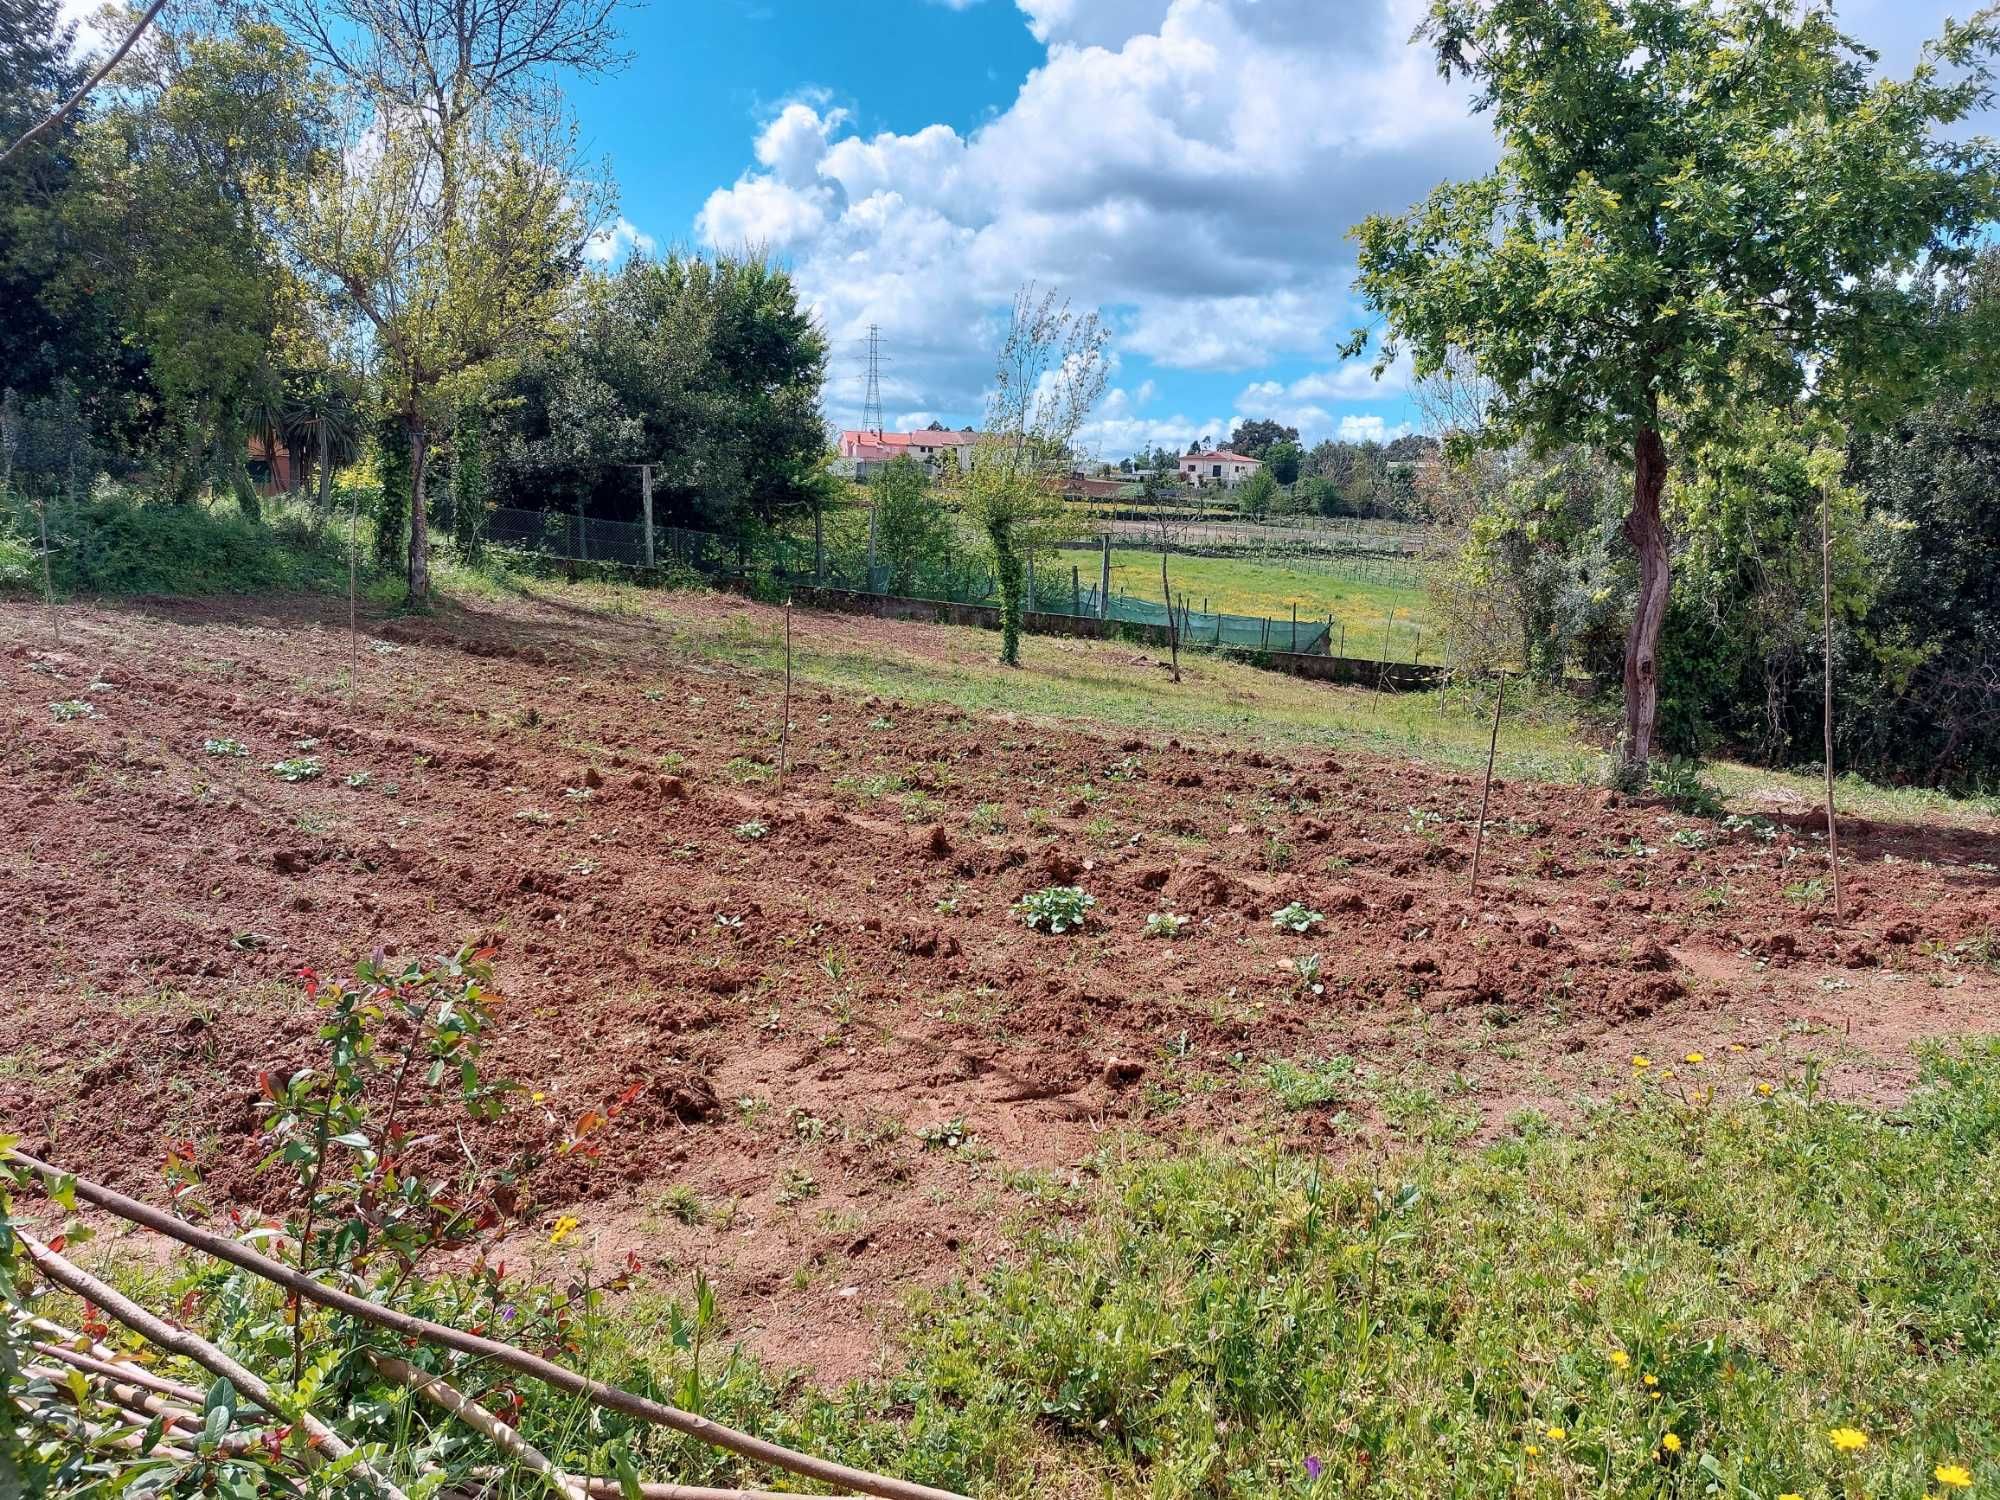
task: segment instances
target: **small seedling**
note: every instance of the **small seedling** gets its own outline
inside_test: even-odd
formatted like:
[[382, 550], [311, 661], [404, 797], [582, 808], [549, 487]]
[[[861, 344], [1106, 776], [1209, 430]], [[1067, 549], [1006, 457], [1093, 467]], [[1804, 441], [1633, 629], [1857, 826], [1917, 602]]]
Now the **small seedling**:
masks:
[[761, 821], [753, 819], [735, 826], [734, 833], [737, 838], [752, 841], [763, 839], [769, 831], [767, 825]]
[[970, 1143], [973, 1137], [962, 1118], [954, 1119], [922, 1128], [916, 1133], [925, 1150], [958, 1150]]
[[317, 779], [322, 773], [322, 765], [316, 756], [297, 756], [271, 764], [270, 769], [281, 779], [291, 784]]
[[579, 802], [589, 800], [592, 795], [592, 789], [587, 786], [565, 787], [564, 796], [567, 800]]
[[1671, 842], [1682, 848], [1697, 851], [1707, 848], [1709, 844], [1708, 836], [1701, 830], [1690, 828], [1676, 829], [1669, 837]]
[[372, 774], [366, 771], [350, 774], [345, 780], [346, 787], [357, 790], [366, 789], [372, 785]]
[[59, 722], [66, 722], [94, 718], [96, 711], [93, 704], [85, 700], [71, 699], [50, 702], [48, 706], [55, 720]]
[[1146, 919], [1142, 935], [1146, 939], [1176, 939], [1192, 920], [1188, 917], [1171, 913], [1153, 912]]
[[1311, 931], [1325, 922], [1324, 914], [1306, 907], [1302, 903], [1295, 901], [1273, 914], [1272, 921], [1275, 929], [1302, 935]]
[[1025, 896], [1015, 903], [1013, 909], [1031, 930], [1047, 930], [1051, 934], [1060, 935], [1084, 925], [1089, 909], [1095, 905], [1095, 899], [1077, 886], [1051, 886]]
[[222, 757], [247, 757], [249, 750], [241, 742], [232, 738], [209, 738], [204, 741], [203, 748], [208, 755]]
[[1295, 992], [1302, 997], [1308, 994], [1316, 996], [1324, 994], [1324, 985], [1321, 980], [1322, 958], [1317, 954], [1305, 954], [1293, 959], [1292, 966], [1296, 977]]

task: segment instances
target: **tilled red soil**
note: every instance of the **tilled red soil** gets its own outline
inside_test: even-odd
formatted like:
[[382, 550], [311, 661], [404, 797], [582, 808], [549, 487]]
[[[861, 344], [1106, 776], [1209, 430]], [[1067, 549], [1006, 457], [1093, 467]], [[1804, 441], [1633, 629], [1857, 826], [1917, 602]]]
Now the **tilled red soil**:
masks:
[[[1132, 1130], [1169, 1142], [1268, 1135], [1332, 1152], [1379, 1140], [1493, 1135], [1526, 1106], [1556, 1114], [1625, 1086], [1641, 1053], [1680, 1087], [1745, 1090], [1816, 1057], [1832, 1089], [1889, 1098], [1908, 1080], [1913, 1039], [2000, 1028], [2000, 842], [1989, 829], [1846, 827], [1850, 924], [1837, 932], [1819, 892], [1825, 854], [1808, 828], [1759, 838], [1575, 785], [1495, 784], [1481, 894], [1465, 890], [1478, 782], [1422, 765], [1337, 753], [1271, 754], [801, 691], [794, 703], [791, 777], [775, 785], [780, 679], [703, 658], [659, 621], [512, 602], [369, 626], [358, 703], [340, 696], [345, 607], [314, 599], [71, 609], [58, 648], [39, 609], [0, 604], [0, 676], [6, 681], [0, 951], [0, 1125], [71, 1166], [156, 1198], [168, 1143], [192, 1143], [211, 1204], [260, 1199], [257, 1076], [316, 1062], [315, 1017], [294, 980], [302, 965], [335, 974], [370, 949], [422, 954], [495, 938], [503, 1002], [490, 1060], [537, 1096], [466, 1147], [495, 1159], [642, 1085], [591, 1159], [551, 1160], [525, 1186], [519, 1244], [541, 1246], [558, 1212], [584, 1224], [564, 1249], [674, 1277], [707, 1268], [738, 1331], [767, 1356], [835, 1378], [870, 1368], [903, 1290], [998, 1253], [1020, 1204], [1010, 1168], [1070, 1173]], [[1041, 936], [1009, 913], [1017, 897], [1048, 884], [1081, 884], [1097, 901], [1083, 934]], [[1342, 1055], [1361, 1066], [1333, 1100], [1288, 1110], [1266, 1069]], [[689, 597], [662, 603], [663, 617], [769, 630], [769, 612], [739, 601]], [[1305, 937], [1274, 929], [1271, 914], [1295, 900], [1325, 916]], [[298, 754], [320, 759], [318, 779], [288, 784], [267, 768]], [[1153, 911], [1193, 919], [1173, 940], [1141, 936]], [[800, 615], [802, 636], [859, 627]], [[932, 627], [867, 625], [921, 644]], [[247, 756], [208, 754], [210, 739], [239, 740]], [[1320, 956], [1317, 990], [1293, 965]]]

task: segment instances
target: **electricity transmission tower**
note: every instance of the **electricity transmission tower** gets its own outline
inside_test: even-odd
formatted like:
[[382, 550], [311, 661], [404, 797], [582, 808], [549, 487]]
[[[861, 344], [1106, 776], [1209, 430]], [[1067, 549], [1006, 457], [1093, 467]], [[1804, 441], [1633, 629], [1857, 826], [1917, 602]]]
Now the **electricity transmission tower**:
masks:
[[863, 415], [863, 427], [881, 436], [884, 424], [879, 387], [879, 327], [871, 322], [868, 333], [867, 381]]

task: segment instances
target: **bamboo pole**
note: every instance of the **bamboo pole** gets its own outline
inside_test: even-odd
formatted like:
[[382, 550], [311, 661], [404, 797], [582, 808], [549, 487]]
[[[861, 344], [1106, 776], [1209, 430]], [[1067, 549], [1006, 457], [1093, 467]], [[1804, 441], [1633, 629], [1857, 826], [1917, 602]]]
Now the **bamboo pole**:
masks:
[[[168, 1324], [93, 1275], [82, 1270], [15, 1225], [13, 1231], [44, 1278], [86, 1299], [157, 1346], [179, 1355], [225, 1379], [270, 1414], [295, 1416], [310, 1439], [310, 1447], [336, 1460], [349, 1458], [355, 1450], [337, 1433], [306, 1409], [288, 1407], [262, 1378], [198, 1335]], [[354, 1470], [382, 1489], [393, 1500], [407, 1500], [402, 1491], [364, 1459], [355, 1461]]]
[[358, 489], [350, 489], [349, 575], [349, 606], [350, 662], [347, 689], [350, 710], [354, 704], [358, 666], [357, 591]]
[[791, 725], [791, 705], [793, 680], [792, 599], [788, 594], [784, 613], [785, 635], [785, 674], [783, 700], [783, 716], [781, 724], [781, 759], [779, 771], [779, 790], [782, 795], [789, 762], [789, 732]]
[[1498, 674], [1494, 714], [1489, 742], [1489, 755], [1486, 765], [1478, 817], [1470, 879], [1470, 891], [1477, 892], [1492, 778], [1497, 751], [1497, 736], [1500, 723], [1506, 678], [1504, 671]]
[[597, 1381], [508, 1344], [451, 1328], [325, 1285], [236, 1241], [185, 1223], [152, 1206], [85, 1178], [71, 1176], [16, 1149], [5, 1156], [49, 1177], [63, 1176], [83, 1201], [260, 1276], [317, 1303], [379, 1327], [478, 1357], [587, 1400], [733, 1453], [813, 1479], [890, 1500], [967, 1500], [954, 1492], [872, 1473], [797, 1451], [713, 1421]]

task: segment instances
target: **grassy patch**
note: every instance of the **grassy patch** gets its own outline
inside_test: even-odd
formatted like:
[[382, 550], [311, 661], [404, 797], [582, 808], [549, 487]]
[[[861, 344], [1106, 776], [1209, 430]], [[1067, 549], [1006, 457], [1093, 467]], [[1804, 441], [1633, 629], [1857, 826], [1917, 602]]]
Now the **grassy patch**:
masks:
[[[1937, 1465], [1965, 1462], [1989, 1485], [2000, 1437], [2000, 1206], [1985, 1188], [2000, 1160], [2000, 1048], [1988, 1044], [1928, 1060], [1925, 1089], [1895, 1119], [1814, 1099], [1805, 1087], [1721, 1108], [1654, 1091], [1570, 1136], [1532, 1130], [1479, 1154], [1437, 1151], [1359, 1170], [1283, 1155], [1144, 1160], [1111, 1165], [1087, 1220], [1039, 1234], [1018, 1263], [939, 1299], [917, 1338], [918, 1369], [932, 1398], [969, 1429], [1005, 1494], [1081, 1481], [1152, 1496], [1333, 1494], [1923, 1495]], [[1837, 1426], [1866, 1434], [1867, 1447], [1843, 1454], [1828, 1437]]]
[[[1187, 595], [1193, 610], [1288, 620], [1295, 604], [1302, 624], [1332, 619], [1336, 646], [1345, 627], [1346, 656], [1381, 659], [1392, 609], [1396, 612], [1394, 629], [1389, 633], [1387, 659], [1407, 662], [1420, 647], [1419, 634], [1431, 637], [1421, 659], [1439, 661], [1443, 642], [1429, 627], [1427, 599], [1422, 587], [1353, 580], [1341, 577], [1338, 567], [1247, 558], [1176, 555], [1169, 560], [1169, 575], [1176, 593]], [[1112, 588], [1151, 601], [1160, 597], [1160, 564], [1157, 552], [1120, 547], [1112, 552]]]

